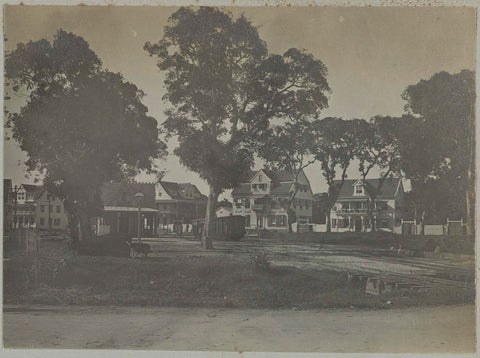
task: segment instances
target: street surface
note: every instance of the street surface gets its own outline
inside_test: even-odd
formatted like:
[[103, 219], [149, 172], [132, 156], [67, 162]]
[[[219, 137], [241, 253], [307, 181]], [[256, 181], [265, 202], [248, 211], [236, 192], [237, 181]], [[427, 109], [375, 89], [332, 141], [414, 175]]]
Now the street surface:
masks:
[[474, 352], [475, 342], [474, 305], [462, 306], [445, 306], [430, 308], [397, 309], [374, 311], [340, 310], [306, 311], [282, 310], [275, 311], [259, 310], [230, 310], [170, 308], [116, 308], [86, 307], [68, 308], [42, 307], [26, 309], [21, 307], [6, 307], [4, 311], [4, 348], [50, 348], [105, 349], [204, 350], [249, 352], [254, 351], [326, 352], [459, 353]]

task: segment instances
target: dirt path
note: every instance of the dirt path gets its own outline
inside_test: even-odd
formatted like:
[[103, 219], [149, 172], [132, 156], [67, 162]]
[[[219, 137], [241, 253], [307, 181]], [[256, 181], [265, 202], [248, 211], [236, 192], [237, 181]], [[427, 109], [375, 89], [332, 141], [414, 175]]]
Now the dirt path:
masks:
[[32, 309], [21, 307], [6, 307], [4, 314], [4, 347], [9, 348], [141, 349], [172, 350], [260, 351], [338, 352], [457, 353], [474, 352], [475, 342], [474, 305], [373, 311], [339, 310], [311, 311], [222, 310], [166, 308], [109, 308], [85, 307], [60, 309], [43, 307]]
[[[389, 277], [399, 282], [412, 280], [423, 283], [459, 286], [473, 286], [474, 256], [467, 259], [431, 259], [416, 257], [405, 257], [385, 256], [385, 251], [368, 247], [352, 245], [331, 245], [296, 242], [286, 243], [271, 239], [254, 240], [250, 239], [239, 242], [215, 241], [215, 250], [209, 251], [199, 250], [199, 244], [197, 240], [172, 237], [167, 238], [145, 239], [152, 247], [152, 257], [195, 256], [235, 255], [235, 257], [243, 257], [247, 259], [262, 249], [276, 266], [292, 266], [302, 269], [327, 269], [337, 271], [359, 273], [375, 276]], [[457, 282], [446, 277], [440, 279], [439, 276], [452, 272], [456, 272], [467, 279]]]

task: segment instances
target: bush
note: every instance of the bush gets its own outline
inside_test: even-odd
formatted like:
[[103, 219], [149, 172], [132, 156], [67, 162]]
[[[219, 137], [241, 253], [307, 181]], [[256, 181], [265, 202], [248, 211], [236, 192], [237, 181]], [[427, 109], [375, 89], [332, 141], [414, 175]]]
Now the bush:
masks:
[[78, 242], [73, 246], [77, 250], [79, 255], [90, 256], [103, 256], [126, 257], [130, 257], [130, 249], [131, 237], [124, 234], [110, 234], [92, 238], [84, 241]]
[[271, 261], [268, 258], [264, 250], [260, 251], [252, 257], [250, 261], [249, 268], [251, 272], [268, 271], [270, 270]]

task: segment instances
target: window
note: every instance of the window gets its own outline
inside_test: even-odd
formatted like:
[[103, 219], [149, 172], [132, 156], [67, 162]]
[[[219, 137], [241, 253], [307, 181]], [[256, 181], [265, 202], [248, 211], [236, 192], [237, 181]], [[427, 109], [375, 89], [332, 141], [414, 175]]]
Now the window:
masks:
[[250, 223], [250, 215], [246, 216], [245, 217], [245, 227], [249, 227], [251, 226]]
[[49, 204], [49, 212], [52, 213], [53, 211], [53, 206], [50, 206]]
[[259, 205], [263, 204], [263, 199], [261, 198], [257, 198], [255, 199], [254, 200], [254, 205]]
[[337, 227], [337, 219], [332, 219], [332, 227], [335, 228]]
[[53, 225], [52, 224], [52, 218], [49, 218], [48, 221], [49, 226]]
[[249, 209], [250, 207], [250, 200], [251, 199], [247, 198], [245, 200], [245, 208]]
[[348, 218], [344, 218], [346, 219], [338, 219], [338, 228], [347, 228], [349, 224], [348, 222]]
[[252, 188], [253, 190], [257, 190], [257, 184], [252, 184]]
[[389, 223], [388, 220], [381, 220], [379, 224], [379, 227], [382, 228], [387, 228], [389, 227]]
[[273, 227], [285, 227], [286, 225], [286, 216], [284, 215], [270, 215], [268, 218], [268, 226]]
[[378, 208], [382, 211], [387, 211], [388, 209], [388, 203], [384, 201], [385, 202], [379, 202], [378, 204]]
[[364, 191], [363, 184], [356, 184], [355, 187], [355, 193], [356, 195], [360, 195], [364, 193]]
[[35, 217], [31, 216], [33, 217], [30, 217], [30, 224], [33, 225], [35, 224]]
[[45, 225], [45, 219], [44, 218], [40, 218], [40, 225], [43, 225], [41, 226]]
[[45, 212], [45, 205], [41, 205], [40, 207], [40, 211], [43, 212]]
[[60, 224], [60, 219], [59, 218], [55, 218], [53, 223], [55, 226], [59, 226]]
[[61, 206], [57, 205], [56, 207], [56, 211], [57, 213], [61, 213]]
[[261, 182], [263, 181], [263, 176], [260, 174], [258, 177], [258, 181]]

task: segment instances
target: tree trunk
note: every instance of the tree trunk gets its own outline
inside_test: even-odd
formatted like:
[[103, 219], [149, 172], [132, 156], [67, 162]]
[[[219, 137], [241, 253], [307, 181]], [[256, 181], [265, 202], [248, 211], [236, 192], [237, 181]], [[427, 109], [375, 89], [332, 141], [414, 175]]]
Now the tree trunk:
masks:
[[88, 239], [89, 235], [89, 228], [88, 230], [89, 221], [88, 217], [86, 213], [79, 213], [78, 215], [78, 219], [79, 241], [82, 241]]
[[376, 221], [374, 213], [375, 209], [375, 198], [371, 197], [370, 199], [369, 206], [369, 215], [371, 230], [369, 231], [373, 232], [376, 232]]
[[330, 197], [334, 188], [333, 177], [331, 182], [330, 180], [329, 183], [328, 196], [327, 198], [328, 202], [327, 221], [326, 232], [330, 233], [331, 231], [331, 211], [337, 200], [340, 192], [345, 182], [346, 178], [346, 172], [347, 168], [344, 168], [342, 174], [341, 178], [341, 182], [338, 188], [339, 189], [334, 192], [334, 196]]
[[208, 196], [206, 214], [205, 219], [205, 223], [202, 235], [202, 239], [201, 241], [203, 249], [213, 249], [213, 238], [215, 234], [215, 206], [219, 195], [217, 191], [210, 185], [210, 191]]
[[330, 210], [327, 211], [326, 220], [327, 221], [326, 224], [326, 232], [329, 233], [331, 232], [331, 207]]
[[469, 119], [468, 126], [469, 130], [467, 142], [468, 148], [468, 165], [466, 175], [467, 179], [466, 198], [466, 235], [473, 235], [475, 231], [475, 185], [475, 178], [476, 174], [475, 167], [475, 149], [476, 145], [475, 134], [475, 122], [473, 114]]
[[[422, 211], [421, 222], [421, 234], [422, 236], [425, 235], [425, 210]], [[415, 223], [416, 225], [416, 221], [414, 221]]]
[[[296, 194], [298, 193], [298, 188], [299, 190], [297, 183], [298, 174], [297, 174], [295, 179], [294, 192], [292, 196], [290, 198], [287, 204], [288, 225], [289, 234], [293, 232], [292, 225], [293, 223], [292, 218], [295, 217], [295, 219], [298, 223], [297, 217], [296, 216], [296, 207], [295, 209], [291, 208], [293, 203], [296, 198]], [[298, 231], [298, 224], [297, 222], [297, 233]]]
[[475, 221], [474, 210], [474, 197], [475, 189], [474, 177], [471, 167], [467, 171], [467, 177], [466, 200], [466, 235], [473, 235], [475, 230], [474, 225]]

